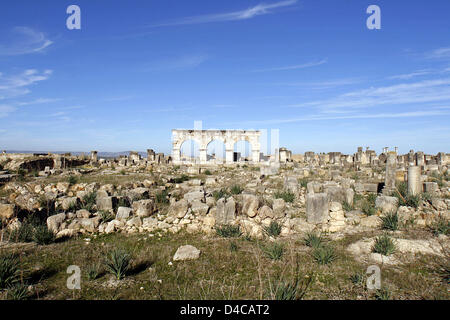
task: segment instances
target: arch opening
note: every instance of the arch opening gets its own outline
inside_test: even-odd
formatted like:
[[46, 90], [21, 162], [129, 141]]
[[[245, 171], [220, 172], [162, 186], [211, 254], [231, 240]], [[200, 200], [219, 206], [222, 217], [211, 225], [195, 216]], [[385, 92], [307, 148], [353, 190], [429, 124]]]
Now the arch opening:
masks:
[[251, 160], [252, 152], [252, 147], [250, 142], [246, 140], [240, 140], [235, 142], [234, 147], [233, 162], [244, 162], [249, 161]]
[[220, 163], [225, 163], [226, 151], [225, 145], [223, 141], [218, 139], [215, 139], [208, 143], [207, 148], [207, 162]]
[[199, 149], [200, 147], [198, 142], [192, 139], [189, 139], [182, 142], [180, 149], [180, 160], [183, 162], [199, 162]]

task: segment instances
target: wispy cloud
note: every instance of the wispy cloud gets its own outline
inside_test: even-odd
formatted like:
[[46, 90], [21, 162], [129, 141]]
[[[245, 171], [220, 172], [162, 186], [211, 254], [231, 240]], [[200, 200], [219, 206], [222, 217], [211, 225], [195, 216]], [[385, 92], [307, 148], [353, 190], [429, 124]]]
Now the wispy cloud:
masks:
[[406, 80], [419, 76], [428, 75], [432, 73], [431, 70], [417, 70], [419, 71], [411, 72], [411, 73], [395, 75], [388, 77], [388, 79], [395, 80]]
[[426, 54], [426, 58], [431, 59], [450, 59], [450, 47], [443, 47], [434, 50]]
[[341, 112], [347, 110], [353, 110], [357, 108], [366, 108], [384, 105], [393, 105], [425, 103], [450, 100], [450, 79], [436, 79], [417, 82], [400, 84], [382, 87], [373, 87], [361, 90], [349, 92], [330, 99], [314, 101], [295, 105], [292, 107], [316, 107], [325, 112]]
[[264, 69], [253, 70], [253, 72], [259, 72], [276, 71], [293, 70], [298, 69], [302, 69], [317, 66], [327, 63], [328, 60], [326, 59], [321, 59], [323, 60], [314, 61], [302, 64], [294, 65], [279, 67], [270, 68]]
[[6, 77], [0, 76], [0, 99], [4, 99], [13, 97], [29, 93], [31, 91], [27, 88], [37, 82], [43, 81], [48, 79], [52, 73], [52, 70], [45, 70], [41, 72], [35, 69], [27, 69], [21, 73], [14, 75]]
[[273, 13], [272, 9], [294, 5], [298, 0], [287, 0], [268, 4], [262, 3], [250, 8], [238, 11], [225, 13], [213, 14], [202, 15], [190, 17], [183, 18], [179, 20], [153, 25], [153, 27], [170, 26], [182, 25], [207, 23], [228, 21], [243, 20], [250, 19], [257, 16]]
[[310, 89], [318, 90], [323, 89], [327, 89], [339, 87], [349, 85], [360, 83], [364, 80], [360, 79], [352, 78], [344, 78], [342, 79], [328, 80], [324, 81], [312, 82], [301, 82], [281, 83], [277, 83], [277, 85], [286, 86], [300, 87], [304, 87]]
[[19, 106], [23, 106], [39, 104], [44, 104], [56, 102], [62, 100], [58, 98], [39, 98], [34, 100], [25, 102], [18, 102], [17, 105]]
[[438, 116], [446, 116], [450, 115], [450, 112], [446, 111], [434, 110], [421, 110], [419, 111], [404, 112], [394, 113], [380, 113], [372, 114], [368, 113], [364, 114], [355, 114], [349, 115], [337, 116], [315, 115], [302, 117], [283, 119], [277, 119], [248, 121], [231, 123], [227, 123], [226, 125], [236, 124], [241, 125], [245, 124], [248, 125], [267, 125], [274, 124], [291, 123], [309, 121], [339, 120], [364, 119], [392, 118], [411, 118], [415, 117]]
[[1, 37], [3, 40], [0, 44], [0, 55], [7, 56], [28, 54], [32, 53], [41, 52], [52, 44], [53, 42], [46, 37], [44, 33], [40, 32], [28, 27], [18, 26], [20, 27], [15, 27], [11, 30], [7, 32]]
[[189, 69], [197, 67], [207, 60], [209, 56], [202, 54], [197, 54], [193, 55], [186, 55], [169, 59], [164, 60], [153, 63], [142, 68], [140, 70], [145, 72], [152, 71], [173, 71], [185, 69]]
[[3, 104], [5, 105], [0, 105], [0, 118], [2, 118], [8, 116], [8, 114], [14, 112], [16, 109], [16, 107], [9, 105], [7, 105]]

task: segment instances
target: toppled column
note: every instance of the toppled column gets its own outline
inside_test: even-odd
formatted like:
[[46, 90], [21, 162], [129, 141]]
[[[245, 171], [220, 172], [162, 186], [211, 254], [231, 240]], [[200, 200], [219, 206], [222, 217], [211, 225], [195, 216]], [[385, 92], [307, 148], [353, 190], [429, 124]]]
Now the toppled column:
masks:
[[385, 185], [383, 190], [383, 194], [388, 195], [389, 195], [395, 190], [396, 186], [396, 176], [397, 158], [397, 154], [391, 151], [387, 153], [386, 165], [385, 178]]
[[416, 195], [421, 193], [422, 192], [421, 173], [421, 167], [419, 166], [410, 166], [408, 169], [408, 194], [412, 195]]

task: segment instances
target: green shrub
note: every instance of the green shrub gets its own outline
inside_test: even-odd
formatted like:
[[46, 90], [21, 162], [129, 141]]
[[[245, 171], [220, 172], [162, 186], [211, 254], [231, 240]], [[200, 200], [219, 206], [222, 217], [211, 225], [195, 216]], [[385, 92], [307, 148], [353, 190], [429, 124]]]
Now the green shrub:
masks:
[[48, 229], [47, 225], [42, 225], [35, 227], [33, 233], [33, 241], [41, 245], [46, 245], [54, 242], [55, 240], [55, 235], [52, 231]]
[[418, 195], [407, 195], [405, 199], [406, 201], [406, 203], [404, 204], [400, 204], [403, 205], [409, 206], [411, 207], [418, 208], [421, 203], [422, 199], [420, 194], [416, 194]]
[[131, 256], [126, 250], [122, 249], [115, 249], [110, 251], [105, 261], [105, 265], [107, 270], [116, 277], [117, 280], [123, 279], [126, 275], [130, 267]]
[[382, 229], [394, 231], [398, 229], [399, 219], [398, 221], [398, 216], [396, 212], [390, 212], [381, 217], [381, 227]]
[[32, 242], [33, 240], [34, 225], [26, 220], [24, 220], [20, 226], [20, 227], [9, 232], [9, 240], [13, 242]]
[[360, 272], [356, 273], [355, 273], [350, 276], [350, 280], [353, 284], [358, 285], [363, 285], [366, 278], [366, 275], [364, 273]]
[[294, 283], [279, 282], [275, 284], [275, 291], [274, 295], [275, 300], [296, 300], [297, 292], [297, 285], [294, 281]]
[[240, 237], [242, 234], [241, 230], [239, 225], [233, 226], [235, 225], [222, 225], [220, 226], [216, 226], [216, 231], [217, 235], [225, 238]]
[[313, 232], [308, 232], [303, 240], [305, 245], [306, 245], [313, 248], [318, 248], [322, 246], [324, 242], [324, 240], [322, 236], [317, 234]]
[[276, 192], [275, 192], [274, 196], [276, 199], [280, 198], [284, 200], [286, 202], [294, 202], [295, 196], [292, 192], [288, 191], [281, 191], [283, 192], [278, 191]]
[[437, 235], [442, 234], [447, 235], [449, 234], [450, 226], [450, 221], [441, 216], [439, 216], [433, 223], [430, 227], [434, 235]]
[[281, 234], [282, 226], [278, 223], [275, 221], [271, 221], [270, 225], [263, 228], [266, 234], [270, 236], [275, 237], [279, 236]]
[[396, 246], [394, 240], [386, 234], [383, 234], [383, 235], [376, 238], [374, 244], [372, 248], [372, 252], [379, 253], [383, 255], [387, 256], [395, 252], [396, 248]]
[[329, 264], [334, 261], [337, 257], [337, 256], [333, 247], [329, 246], [320, 246], [315, 248], [312, 255], [318, 264], [323, 265]]
[[26, 284], [18, 282], [8, 288], [7, 293], [7, 299], [12, 300], [27, 300], [29, 297], [28, 287]]
[[308, 179], [306, 178], [299, 178], [298, 181], [301, 187], [306, 189], [307, 187]]
[[232, 241], [231, 243], [230, 241], [230, 250], [231, 252], [235, 252], [238, 251], [238, 244], [237, 246], [236, 242]]
[[70, 175], [72, 176], [69, 176], [68, 181], [69, 185], [75, 185], [78, 181], [78, 179], [74, 176]]
[[97, 264], [93, 264], [88, 266], [86, 276], [87, 274], [87, 279], [91, 281], [97, 279], [100, 273], [100, 266]]
[[376, 214], [377, 211], [374, 204], [372, 204], [366, 199], [362, 201], [361, 207], [361, 211], [364, 213], [369, 216]]
[[121, 174], [119, 175], [126, 175], [126, 171], [123, 169], [121, 169], [119, 173]]
[[229, 194], [228, 193], [225, 189], [219, 189], [221, 190], [216, 190], [213, 192], [213, 196], [216, 201], [222, 198], [226, 198]]
[[231, 194], [236, 195], [242, 193], [243, 189], [244, 188], [242, 188], [238, 185], [233, 185], [230, 190]]
[[273, 242], [262, 248], [262, 249], [266, 256], [273, 260], [279, 260], [281, 259], [283, 255], [285, 250], [284, 245], [280, 244], [282, 243]]
[[348, 212], [353, 210], [353, 205], [349, 204], [348, 202], [344, 201], [344, 203], [342, 205], [344, 211]]
[[208, 170], [205, 170], [204, 174], [207, 175], [212, 175], [211, 171], [207, 169]]
[[101, 219], [101, 221], [106, 223], [111, 221], [114, 220], [115, 216], [111, 213], [108, 211], [101, 210], [100, 212], [99, 210], [99, 215]]
[[378, 289], [375, 294], [375, 299], [378, 300], [390, 300], [391, 295], [390, 291], [386, 288], [380, 288], [382, 289]]
[[13, 254], [10, 253], [6, 254], [0, 254], [0, 289], [4, 289], [12, 285], [18, 281], [20, 276], [19, 265], [19, 261], [17, 256]]
[[84, 209], [90, 212], [93, 212], [94, 210], [94, 206], [96, 205], [97, 193], [94, 191], [83, 196], [82, 200], [81, 201], [81, 209]]
[[156, 203], [161, 204], [165, 204], [169, 203], [169, 199], [168, 197], [169, 195], [168, 190], [163, 190], [159, 192], [158, 192], [155, 197]]
[[182, 183], [189, 180], [190, 179], [189, 176], [183, 174], [181, 177], [178, 177], [170, 179], [170, 182], [178, 184]]

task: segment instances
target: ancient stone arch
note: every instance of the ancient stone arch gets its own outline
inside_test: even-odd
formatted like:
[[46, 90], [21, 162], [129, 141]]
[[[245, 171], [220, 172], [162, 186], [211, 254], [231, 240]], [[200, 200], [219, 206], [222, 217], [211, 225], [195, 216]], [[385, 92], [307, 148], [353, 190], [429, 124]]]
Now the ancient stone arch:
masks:
[[200, 163], [207, 163], [207, 145], [214, 140], [222, 141], [225, 145], [225, 159], [226, 163], [233, 163], [234, 146], [236, 142], [243, 140], [247, 141], [250, 143], [252, 151], [251, 156], [253, 162], [259, 162], [260, 158], [260, 144], [259, 140], [260, 136], [260, 131], [254, 130], [186, 130], [174, 129], [172, 132], [172, 158], [174, 163], [181, 163], [181, 146], [185, 140], [193, 140], [197, 142], [199, 146], [199, 151]]

